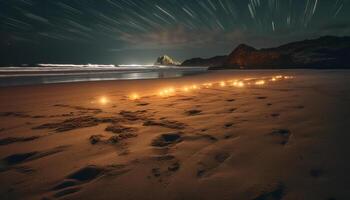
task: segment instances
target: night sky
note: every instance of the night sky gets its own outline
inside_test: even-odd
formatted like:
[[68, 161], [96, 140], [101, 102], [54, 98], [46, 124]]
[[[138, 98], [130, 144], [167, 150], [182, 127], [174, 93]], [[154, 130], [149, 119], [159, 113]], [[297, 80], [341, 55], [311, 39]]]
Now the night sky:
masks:
[[28, 63], [72, 63], [77, 64], [88, 63], [111, 64], [152, 64], [159, 55], [167, 54], [179, 61], [194, 57], [207, 57], [228, 54], [240, 43], [244, 43], [257, 47], [270, 47], [292, 41], [318, 37], [324, 35], [350, 35], [350, 0], [0, 0], [0, 65], [14, 65]]

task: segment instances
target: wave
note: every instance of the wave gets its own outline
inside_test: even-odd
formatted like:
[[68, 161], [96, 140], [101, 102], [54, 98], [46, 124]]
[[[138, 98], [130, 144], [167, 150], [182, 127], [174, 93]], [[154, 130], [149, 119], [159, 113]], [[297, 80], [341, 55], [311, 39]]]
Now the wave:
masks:
[[139, 73], [146, 72], [152, 72], [168, 70], [196, 70], [198, 68], [205, 69], [202, 67], [189, 67], [173, 66], [151, 65], [116, 65], [84, 64], [79, 65], [73, 64], [39, 64], [35, 66], [25, 66], [19, 67], [15, 66], [7, 67], [0, 67], [0, 78], [13, 77], [34, 77], [41, 76], [39, 77], [56, 76], [75, 76], [90, 75], [94, 74], [97, 76], [106, 73], [130, 73], [135, 72]]
[[[111, 68], [102, 68], [98, 67], [94, 68], [90, 67], [87, 68], [83, 67], [68, 67], [8, 67], [5, 69], [0, 68], [0, 87], [4, 86], [21, 85], [43, 84], [54, 83], [77, 82], [95, 81], [118, 80], [150, 79], [165, 78], [178, 77], [206, 72], [207, 68], [203, 67], [170, 67], [164, 68], [161, 66], [128, 66], [118, 66]], [[23, 70], [27, 68], [27, 72]], [[65, 69], [69, 68], [69, 70]]]
[[100, 71], [98, 70], [104, 71], [108, 70], [109, 71], [113, 70], [117, 71], [121, 70], [136, 70], [149, 69], [153, 69], [174, 68], [170, 66], [143, 65], [117, 65], [109, 64], [111, 65], [91, 64], [79, 64], [81, 65], [73, 64], [39, 64], [36, 66], [31, 66], [19, 67], [15, 66], [7, 67], [0, 67], [0, 73], [3, 72], [63, 72], [82, 71], [80, 72], [87, 71]]
[[163, 69], [182, 68], [178, 66], [174, 66], [152, 65], [142, 65], [134, 64], [128, 65], [100, 64], [38, 64], [35, 66], [27, 66], [27, 65], [19, 67], [17, 66], [4, 67], [0, 67], [0, 72], [34, 72], [39, 71], [37, 72], [54, 71], [80, 71], [101, 70], [129, 70], [150, 69]]
[[83, 64], [79, 65], [75, 64], [38, 64], [39, 67], [76, 67], [93, 68], [102, 68], [100, 67], [104, 68], [106, 67], [111, 68], [116, 67], [115, 65], [111, 64], [107, 65], [99, 64]]

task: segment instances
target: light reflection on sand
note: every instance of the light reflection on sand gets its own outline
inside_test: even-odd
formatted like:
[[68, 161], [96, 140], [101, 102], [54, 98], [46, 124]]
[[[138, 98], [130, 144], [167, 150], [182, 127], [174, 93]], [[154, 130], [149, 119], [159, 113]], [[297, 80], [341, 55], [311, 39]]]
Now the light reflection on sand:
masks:
[[[225, 87], [230, 88], [228, 87], [235, 88], [244, 88], [247, 86], [258, 86], [260, 87], [267, 86], [269, 83], [274, 84], [278, 81], [286, 80], [296, 78], [292, 76], [286, 76], [278, 75], [273, 77], [253, 78], [247, 78], [239, 80], [240, 79], [228, 80], [222, 80], [214, 82], [208, 82], [200, 84], [196, 84], [186, 85], [178, 88], [174, 87], [168, 87], [159, 89], [155, 94], [160, 97], [168, 97], [173, 96], [180, 93], [188, 93], [193, 92], [197, 90], [204, 89], [209, 89], [213, 87], [218, 87], [222, 88]], [[128, 99], [132, 101], [139, 100], [145, 96], [135, 92], [133, 92], [127, 95]], [[102, 105], [105, 105], [109, 103], [109, 99], [105, 96], [99, 97], [97, 102]]]
[[109, 101], [107, 97], [105, 96], [103, 96], [99, 98], [99, 103], [102, 105], [106, 105]]
[[265, 80], [259, 80], [255, 82], [255, 85], [265, 85], [266, 81], [265, 83]]
[[[274, 82], [295, 78], [292, 76], [287, 76], [277, 75], [277, 76], [258, 78], [251, 78], [253, 77], [243, 79], [241, 80], [237, 79], [231, 80], [222, 80], [214, 82], [209, 82], [201, 84], [197, 84], [187, 85], [177, 88], [173, 87], [160, 88], [156, 94], [160, 97], [166, 97], [173, 96], [180, 93], [187, 93], [192, 92], [196, 90], [203, 89], [208, 89], [212, 87], [226, 87], [243, 88], [247, 86], [253, 86], [251, 85], [260, 86], [265, 86], [269, 84], [270, 83], [276, 83]], [[132, 93], [128, 95], [128, 96], [130, 100], [137, 100], [142, 98], [142, 95], [136, 93]]]
[[129, 95], [129, 99], [132, 100], [137, 100], [141, 97], [136, 93], [131, 93], [133, 94]]

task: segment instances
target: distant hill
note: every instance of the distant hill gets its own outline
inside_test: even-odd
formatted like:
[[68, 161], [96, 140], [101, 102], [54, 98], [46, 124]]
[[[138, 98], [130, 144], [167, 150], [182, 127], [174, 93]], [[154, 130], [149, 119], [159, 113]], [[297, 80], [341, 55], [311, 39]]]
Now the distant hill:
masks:
[[166, 65], [171, 66], [176, 65], [180, 65], [180, 63], [174, 60], [170, 57], [166, 55], [164, 55], [162, 56], [157, 58], [156, 63], [155, 61], [155, 65]]
[[[275, 48], [256, 49], [253, 47], [243, 44], [238, 45], [228, 56], [219, 63], [210, 64], [210, 69], [266, 69], [289, 68], [315, 68], [319, 69], [340, 68], [346, 68], [350, 69], [350, 64], [349, 60], [350, 56], [350, 37], [345, 37], [325, 36], [317, 39], [300, 41], [286, 44]], [[181, 64], [185, 66], [198, 65], [208, 66], [209, 60], [211, 59], [190, 59]]]
[[180, 65], [185, 66], [204, 66], [208, 67], [211, 66], [211, 67], [215, 66], [219, 66], [223, 64], [227, 58], [229, 56], [217, 56], [210, 58], [206, 59], [200, 58], [193, 58], [185, 61]]

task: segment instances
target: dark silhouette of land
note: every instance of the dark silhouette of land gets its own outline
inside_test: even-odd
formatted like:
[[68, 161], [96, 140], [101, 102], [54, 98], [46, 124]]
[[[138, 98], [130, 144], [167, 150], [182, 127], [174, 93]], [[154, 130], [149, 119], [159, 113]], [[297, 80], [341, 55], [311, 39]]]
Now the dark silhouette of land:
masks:
[[348, 59], [350, 55], [350, 37], [323, 36], [317, 39], [300, 41], [286, 44], [278, 47], [272, 48], [255, 49], [255, 48], [242, 43], [227, 56], [217, 56], [209, 59], [195, 58], [187, 60], [182, 63], [182, 66], [208, 66], [212, 69], [270, 69], [291, 68], [289, 69], [302, 68], [329, 69], [345, 69], [349, 68], [349, 63]]

